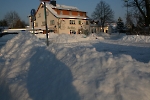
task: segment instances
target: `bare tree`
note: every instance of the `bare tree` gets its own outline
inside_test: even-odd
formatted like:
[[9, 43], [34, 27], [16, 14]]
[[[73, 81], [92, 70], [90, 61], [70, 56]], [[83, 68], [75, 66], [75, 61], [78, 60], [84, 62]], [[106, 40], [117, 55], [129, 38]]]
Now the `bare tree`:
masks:
[[18, 20], [20, 20], [20, 18], [17, 12], [13, 11], [9, 12], [6, 14], [4, 19], [7, 21], [8, 25], [10, 28], [14, 28], [14, 27]]
[[108, 20], [108, 22], [113, 20], [114, 16], [114, 12], [113, 11], [110, 7], [110, 5], [106, 3], [106, 2], [101, 0], [97, 5], [94, 12], [92, 14], [92, 18], [95, 20], [97, 20], [101, 22], [102, 28], [104, 27], [105, 22], [107, 22]]
[[8, 26], [7, 21], [3, 19], [4, 20], [0, 20], [0, 27], [7, 27]]
[[145, 26], [149, 26], [150, 24], [150, 0], [125, 0], [129, 3], [127, 5], [125, 2], [125, 6], [128, 7], [135, 8], [133, 9], [138, 10], [139, 14], [138, 13], [139, 18], [142, 18], [144, 22]]
[[14, 28], [25, 28], [26, 24], [23, 20], [22, 22], [19, 18], [19, 20], [17, 20], [14, 26]]

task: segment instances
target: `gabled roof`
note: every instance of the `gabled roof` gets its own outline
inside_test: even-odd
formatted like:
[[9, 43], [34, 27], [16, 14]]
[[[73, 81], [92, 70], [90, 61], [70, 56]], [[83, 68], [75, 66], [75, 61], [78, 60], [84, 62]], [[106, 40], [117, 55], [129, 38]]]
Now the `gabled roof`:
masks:
[[[85, 11], [81, 11], [76, 7], [70, 6], [60, 5], [56, 4], [56, 6], [51, 5], [53, 4], [47, 3], [46, 2], [46, 7], [55, 17], [60, 18], [71, 18], [75, 19], [73, 18], [82, 19], [90, 19], [88, 17], [76, 16], [62, 15], [58, 15], [57, 12], [52, 8], [61, 9], [74, 11], [78, 11], [83, 12]], [[43, 2], [39, 5], [44, 4]], [[38, 7], [38, 9], [39, 9], [39, 8]], [[38, 11], [38, 10], [37, 9], [37, 11]]]

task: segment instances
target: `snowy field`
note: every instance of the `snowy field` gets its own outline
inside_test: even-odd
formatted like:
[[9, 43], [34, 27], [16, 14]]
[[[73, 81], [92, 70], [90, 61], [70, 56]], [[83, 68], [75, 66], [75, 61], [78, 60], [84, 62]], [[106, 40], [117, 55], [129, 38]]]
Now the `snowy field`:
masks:
[[45, 39], [46, 36], [43, 34], [38, 34], [34, 35], [26, 32], [23, 32], [16, 35], [7, 35], [0, 38], [0, 100], [150, 100], [150, 36], [139, 36], [135, 35], [115, 34], [110, 35], [102, 33], [98, 34], [100, 35], [92, 34], [86, 38], [84, 35], [72, 35], [62, 34], [60, 35], [51, 33], [49, 36], [49, 46], [46, 46]]

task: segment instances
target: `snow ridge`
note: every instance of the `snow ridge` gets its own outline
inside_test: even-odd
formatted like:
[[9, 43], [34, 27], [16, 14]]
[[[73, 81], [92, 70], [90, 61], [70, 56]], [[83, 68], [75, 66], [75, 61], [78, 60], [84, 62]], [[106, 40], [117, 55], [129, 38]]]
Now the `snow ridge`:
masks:
[[[123, 54], [123, 53], [117, 56], [109, 51], [100, 51], [89, 42], [85, 46], [81, 43], [76, 44], [76, 46], [71, 46], [76, 39], [72, 40], [76, 37], [72, 37], [69, 41], [70, 43], [70, 47], [66, 46], [67, 40], [61, 40], [62, 38], [67, 39], [66, 35], [62, 34], [61, 39], [55, 35], [56, 41], [52, 43], [47, 47], [41, 40], [34, 35], [29, 33], [23, 32], [25, 33], [20, 33], [15, 37], [7, 42], [6, 45], [1, 48], [0, 53], [1, 54], [0, 59], [1, 63], [0, 70], [0, 89], [1, 87], [0, 93], [4, 93], [6, 94], [0, 97], [2, 100], [7, 98], [13, 100], [20, 100], [24, 99], [31, 100], [130, 100], [128, 99], [137, 100], [149, 100], [150, 98], [150, 62], [146, 63], [140, 62], [134, 59], [129, 55]], [[70, 38], [69, 34], [67, 38]], [[98, 39], [93, 39], [96, 41]], [[72, 43], [70, 41], [74, 41]]]

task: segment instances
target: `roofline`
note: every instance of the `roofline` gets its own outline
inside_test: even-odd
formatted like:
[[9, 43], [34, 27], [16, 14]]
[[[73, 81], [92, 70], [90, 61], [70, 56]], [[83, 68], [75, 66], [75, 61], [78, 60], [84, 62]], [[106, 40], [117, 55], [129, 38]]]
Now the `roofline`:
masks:
[[[41, 1], [40, 6], [39, 4], [37, 11], [36, 9], [35, 17], [42, 3]], [[31, 16], [31, 15], [30, 14], [30, 16]]]
[[[74, 16], [61, 15], [55, 14], [51, 11], [50, 10], [46, 5], [46, 9], [56, 17], [58, 18], [71, 19], [80, 19], [89, 20], [90, 18], [86, 16], [87, 17]], [[42, 4], [43, 5], [45, 3], [41, 2], [40, 5], [39, 4], [37, 11], [36, 9], [36, 14], [34, 15], [36, 15]], [[84, 12], [86, 11], [75, 10], [71, 10], [70, 8], [70, 11], [77, 11]], [[53, 10], [53, 7], [50, 8]], [[65, 8], [64, 10], [66, 10]], [[46, 2], [46, 4], [47, 4], [47, 3]]]

